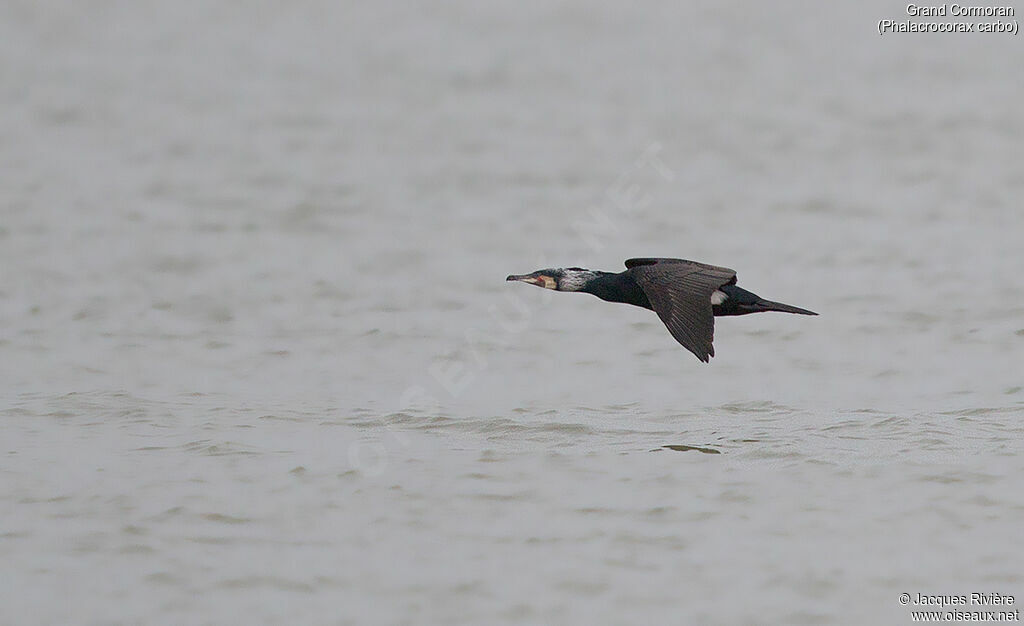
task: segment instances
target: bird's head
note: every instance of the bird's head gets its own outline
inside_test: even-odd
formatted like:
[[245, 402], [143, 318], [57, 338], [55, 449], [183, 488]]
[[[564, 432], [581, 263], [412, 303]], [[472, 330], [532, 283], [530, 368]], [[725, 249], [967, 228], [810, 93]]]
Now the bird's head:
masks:
[[581, 268], [549, 268], [522, 275], [509, 275], [506, 280], [524, 282], [545, 288], [560, 291], [581, 291], [585, 285], [598, 276], [598, 272]]

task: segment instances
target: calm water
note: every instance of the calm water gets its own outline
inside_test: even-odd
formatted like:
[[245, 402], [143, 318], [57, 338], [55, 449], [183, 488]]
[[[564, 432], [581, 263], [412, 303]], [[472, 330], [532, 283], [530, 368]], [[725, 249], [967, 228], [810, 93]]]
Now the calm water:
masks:
[[[588, 3], [246, 3], [6, 3], [0, 9], [0, 575], [0, 623], [307, 623], [311, 624], [682, 623], [911, 623], [898, 594], [1024, 593], [1024, 298], [1021, 38], [1005, 35], [877, 35], [876, 20], [903, 17], [900, 3], [752, 7], [746, 3], [601, 7]], [[820, 312], [819, 318], [767, 314], [718, 321], [713, 363], [702, 366], [646, 311], [504, 282], [504, 275], [557, 265], [615, 270], [626, 257], [680, 256], [736, 268], [744, 288]]]

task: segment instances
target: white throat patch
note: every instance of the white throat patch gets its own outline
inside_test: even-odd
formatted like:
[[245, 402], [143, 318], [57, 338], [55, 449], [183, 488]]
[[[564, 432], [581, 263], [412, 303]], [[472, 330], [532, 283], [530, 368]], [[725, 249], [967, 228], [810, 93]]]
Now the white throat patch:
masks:
[[590, 281], [597, 277], [597, 273], [590, 270], [573, 270], [565, 269], [558, 281], [558, 290], [563, 291], [579, 291]]

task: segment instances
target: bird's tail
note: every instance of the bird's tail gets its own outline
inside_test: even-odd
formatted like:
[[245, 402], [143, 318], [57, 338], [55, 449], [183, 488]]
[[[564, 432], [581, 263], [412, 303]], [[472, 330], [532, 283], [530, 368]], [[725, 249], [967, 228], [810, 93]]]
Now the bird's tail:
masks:
[[759, 311], [774, 311], [806, 315], [819, 315], [812, 311], [797, 307], [777, 302], [760, 299], [755, 305]]

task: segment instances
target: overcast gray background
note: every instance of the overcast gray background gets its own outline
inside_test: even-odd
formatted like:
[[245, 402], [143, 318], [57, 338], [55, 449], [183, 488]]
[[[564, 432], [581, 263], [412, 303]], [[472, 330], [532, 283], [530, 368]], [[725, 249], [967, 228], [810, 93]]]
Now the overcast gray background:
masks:
[[[73, 623], [910, 623], [898, 593], [1023, 593], [1024, 281], [1021, 277], [1024, 54], [1015, 35], [876, 34], [879, 18], [905, 19], [903, 2], [600, 4], [587, 2], [299, 3], [89, 2], [5, 2], [0, 10], [0, 568], [0, 623]], [[701, 365], [647, 311], [503, 282], [505, 275], [556, 265], [615, 270], [630, 256], [678, 256], [736, 268], [741, 285], [766, 297], [819, 311], [817, 319], [773, 314], [718, 320], [713, 363]]]

